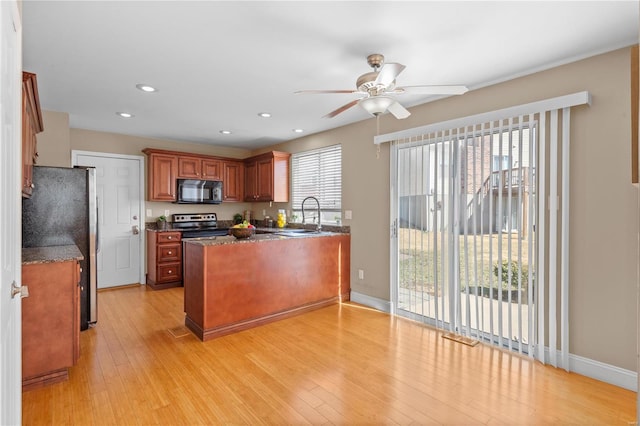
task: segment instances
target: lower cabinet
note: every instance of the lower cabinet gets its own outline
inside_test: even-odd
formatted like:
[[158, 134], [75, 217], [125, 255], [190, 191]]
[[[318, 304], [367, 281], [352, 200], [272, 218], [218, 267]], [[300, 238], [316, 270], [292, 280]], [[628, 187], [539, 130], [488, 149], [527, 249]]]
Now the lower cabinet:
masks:
[[77, 363], [80, 353], [80, 306], [79, 302], [80, 292], [79, 282], [80, 278], [80, 266], [78, 260], [22, 265], [22, 282], [29, 288], [29, 297], [22, 299], [22, 377], [23, 391], [68, 379], [68, 369]]
[[147, 285], [154, 290], [180, 286], [182, 285], [182, 259], [181, 232], [177, 231], [162, 231], [146, 230], [147, 244]]

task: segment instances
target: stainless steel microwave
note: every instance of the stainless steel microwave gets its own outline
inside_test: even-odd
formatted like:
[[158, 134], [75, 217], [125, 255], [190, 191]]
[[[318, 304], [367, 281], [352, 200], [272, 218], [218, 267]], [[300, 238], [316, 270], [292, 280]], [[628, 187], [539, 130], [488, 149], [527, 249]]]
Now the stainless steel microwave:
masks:
[[177, 179], [177, 198], [176, 203], [189, 204], [218, 204], [222, 202], [222, 181], [204, 180], [181, 179]]

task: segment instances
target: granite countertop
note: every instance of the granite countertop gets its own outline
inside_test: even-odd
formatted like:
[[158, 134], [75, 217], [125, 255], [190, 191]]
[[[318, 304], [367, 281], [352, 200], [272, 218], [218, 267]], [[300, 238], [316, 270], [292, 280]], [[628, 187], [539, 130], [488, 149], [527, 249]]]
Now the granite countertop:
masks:
[[204, 246], [210, 246], [230, 244], [258, 243], [266, 241], [299, 239], [304, 238], [310, 238], [327, 237], [345, 235], [344, 233], [332, 232], [326, 232], [312, 232], [296, 234], [295, 236], [287, 235], [282, 235], [274, 233], [255, 234], [248, 238], [242, 239], [236, 239], [233, 235], [221, 236], [183, 239], [183, 243], [189, 243]]
[[60, 262], [75, 260], [83, 260], [84, 257], [76, 245], [65, 245], [61, 246], [38, 247], [30, 248], [22, 248], [22, 265], [36, 264]]

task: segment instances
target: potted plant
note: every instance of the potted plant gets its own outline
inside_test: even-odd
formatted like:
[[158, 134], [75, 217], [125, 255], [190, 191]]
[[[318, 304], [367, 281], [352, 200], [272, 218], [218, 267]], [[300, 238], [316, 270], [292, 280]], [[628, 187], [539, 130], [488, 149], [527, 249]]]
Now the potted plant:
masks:
[[160, 230], [166, 230], [167, 228], [167, 217], [164, 215], [162, 215], [158, 217], [156, 221], [157, 225], [157, 228]]

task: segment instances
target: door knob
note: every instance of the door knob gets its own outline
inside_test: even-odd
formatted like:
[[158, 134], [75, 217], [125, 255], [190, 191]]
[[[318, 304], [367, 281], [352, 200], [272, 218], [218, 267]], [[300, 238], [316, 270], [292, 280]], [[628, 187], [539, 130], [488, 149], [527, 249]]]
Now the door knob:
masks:
[[14, 282], [12, 282], [12, 286], [11, 297], [14, 298], [18, 295], [20, 295], [20, 298], [24, 298], [29, 297], [29, 293], [28, 288], [27, 286], [17, 286], [17, 285], [14, 280]]
[[132, 232], [134, 235], [138, 235], [139, 233], [139, 229], [137, 225], [133, 225], [132, 228]]

